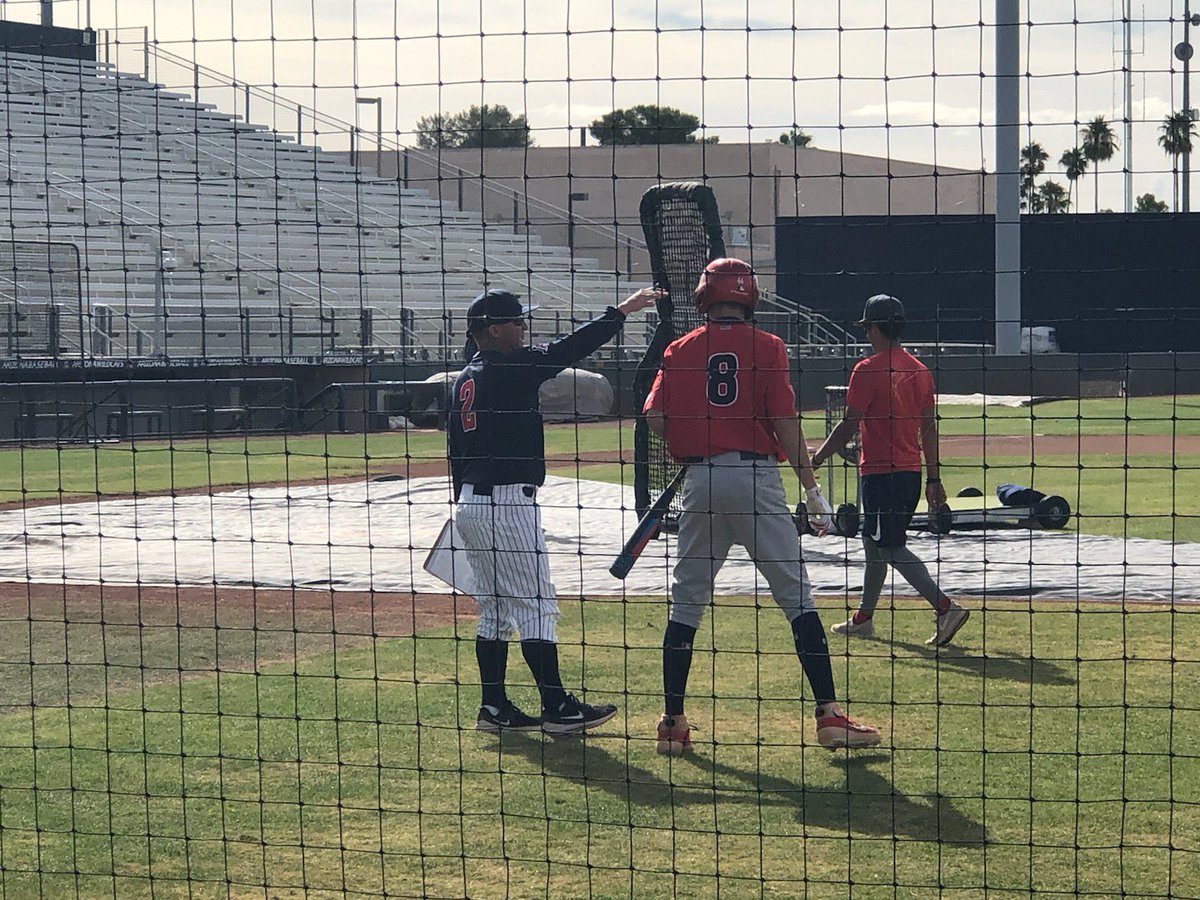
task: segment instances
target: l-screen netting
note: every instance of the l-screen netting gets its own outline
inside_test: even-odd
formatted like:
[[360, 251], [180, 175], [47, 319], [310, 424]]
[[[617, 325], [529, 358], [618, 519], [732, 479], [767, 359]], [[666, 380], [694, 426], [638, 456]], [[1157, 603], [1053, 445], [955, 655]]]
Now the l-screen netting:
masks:
[[[725, 254], [716, 198], [708, 186], [695, 183], [678, 183], [652, 187], [642, 196], [639, 211], [655, 285], [667, 290], [670, 296], [657, 304], [659, 322], [639, 366], [634, 388], [634, 402], [643, 402], [657, 373], [664, 348], [702, 323], [703, 319], [692, 300], [692, 295], [707, 264]], [[644, 419], [639, 417], [635, 429], [635, 489], [637, 509], [643, 512], [670, 483], [679, 465], [671, 456], [664, 440], [649, 430]], [[672, 508], [678, 514], [680, 505], [677, 501]]]
[[[667, 2], [656, 4], [313, 2], [65, 2], [0, 4], [0, 202], [8, 232], [0, 249], [0, 893], [7, 897], [277, 896], [550, 897], [1031, 895], [1200, 897], [1200, 573], [1200, 377], [1189, 45], [1196, 38], [1188, 4]], [[891, 293], [906, 304], [905, 347], [933, 372], [942, 483], [956, 518], [947, 534], [907, 530], [907, 548], [970, 617], [946, 647], [931, 648], [936, 614], [906, 581], [906, 557], [869, 571], [864, 531], [801, 538], [839, 697], [853, 716], [882, 728], [880, 750], [828, 752], [819, 739], [793, 636], [766, 583], [736, 548], [722, 568], [690, 652], [691, 754], [672, 759], [655, 752], [676, 537], [652, 541], [624, 583], [607, 568], [672, 467], [636, 417], [663, 342], [698, 325], [690, 297], [705, 263], [718, 253], [748, 261], [761, 281], [757, 324], [782, 337], [810, 450], [839, 424], [852, 371], [873, 350], [859, 322], [867, 296]], [[653, 322], [645, 313], [545, 390], [547, 480], [535, 491], [547, 544], [508, 544], [497, 566], [544, 560], [561, 603], [556, 636], [564, 688], [619, 713], [585, 737], [477, 731], [484, 686], [475, 587], [443, 583], [423, 566], [454, 507], [445, 434], [473, 296], [500, 287], [535, 305], [526, 340], [550, 341], [655, 281], [673, 292]], [[508, 697], [540, 715], [534, 676], [518, 630], [507, 643]], [[818, 476], [836, 506], [865, 498], [853, 461], [836, 454]], [[829, 631], [852, 621], [870, 577], [883, 579], [869, 637]], [[1025, 490], [1065, 499], [1069, 515], [1044, 518]], [[662, 187], [648, 232], [638, 203]], [[788, 509], [803, 496], [785, 469]], [[449, 579], [472, 569], [452, 550]]]

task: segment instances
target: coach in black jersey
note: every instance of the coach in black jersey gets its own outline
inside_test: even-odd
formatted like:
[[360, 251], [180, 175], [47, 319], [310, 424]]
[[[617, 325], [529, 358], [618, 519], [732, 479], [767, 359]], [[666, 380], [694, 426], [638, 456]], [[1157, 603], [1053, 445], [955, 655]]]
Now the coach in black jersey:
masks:
[[[482, 689], [482, 702], [476, 726], [481, 731], [538, 730], [559, 734], [582, 731], [607, 721], [616, 713], [615, 705], [591, 706], [566, 693], [561, 683], [556, 642], [557, 600], [548, 565], [548, 552], [535, 494], [545, 480], [544, 434], [538, 399], [539, 387], [572, 364], [587, 357], [617, 334], [629, 314], [651, 306], [666, 294], [658, 289], [642, 289], [570, 334], [549, 344], [526, 346], [526, 316], [530, 312], [512, 292], [491, 289], [475, 298], [468, 311], [468, 332], [477, 349], [454, 384], [448, 428], [450, 462], [456, 503], [455, 519], [476, 584], [479, 613], [476, 646]], [[514, 632], [520, 635], [522, 652], [541, 694], [541, 718], [526, 715], [506, 696], [505, 683], [508, 641]]]

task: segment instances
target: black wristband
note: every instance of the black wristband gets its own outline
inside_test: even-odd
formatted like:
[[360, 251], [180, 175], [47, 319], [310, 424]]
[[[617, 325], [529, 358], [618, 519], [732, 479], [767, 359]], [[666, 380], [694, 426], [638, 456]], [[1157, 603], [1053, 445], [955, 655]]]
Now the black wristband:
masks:
[[926, 485], [937, 484], [941, 484], [941, 478], [926, 478]]

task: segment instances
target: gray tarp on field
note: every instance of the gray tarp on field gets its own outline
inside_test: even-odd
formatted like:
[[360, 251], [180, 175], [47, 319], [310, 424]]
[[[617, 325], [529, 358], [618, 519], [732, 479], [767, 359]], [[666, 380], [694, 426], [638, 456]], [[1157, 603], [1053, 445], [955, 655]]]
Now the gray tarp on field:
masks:
[[[450, 491], [445, 478], [254, 489], [201, 495], [74, 503], [0, 511], [0, 580], [163, 585], [211, 585], [445, 592], [445, 586], [422, 570], [422, 563], [450, 510]], [[1200, 597], [1200, 545], [1027, 530], [956, 533], [948, 537], [914, 536], [909, 546], [930, 564], [948, 593], [974, 595], [1194, 601]], [[551, 476], [540, 495], [556, 586], [562, 595], [656, 594], [666, 591], [673, 542], [654, 541], [624, 584], [606, 571], [635, 522], [632, 488]], [[817, 593], [855, 593], [861, 584], [862, 545], [837, 538], [805, 538], [804, 553]], [[718, 594], [767, 592], [740, 549], [718, 576]]]

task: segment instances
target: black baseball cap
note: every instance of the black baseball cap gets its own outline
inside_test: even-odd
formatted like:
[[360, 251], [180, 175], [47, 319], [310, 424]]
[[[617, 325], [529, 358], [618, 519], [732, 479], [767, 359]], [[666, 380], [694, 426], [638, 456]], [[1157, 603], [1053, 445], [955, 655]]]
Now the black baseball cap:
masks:
[[866, 301], [862, 318], [854, 324], [861, 326], [871, 323], [901, 322], [905, 320], [905, 308], [899, 299], [885, 294], [879, 294], [871, 297]]
[[502, 289], [491, 289], [477, 296], [472, 302], [467, 313], [467, 329], [469, 334], [482, 330], [493, 324], [499, 324], [518, 320], [539, 307], [532, 305], [523, 305], [518, 295]]

